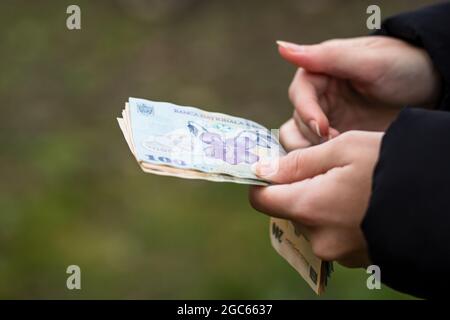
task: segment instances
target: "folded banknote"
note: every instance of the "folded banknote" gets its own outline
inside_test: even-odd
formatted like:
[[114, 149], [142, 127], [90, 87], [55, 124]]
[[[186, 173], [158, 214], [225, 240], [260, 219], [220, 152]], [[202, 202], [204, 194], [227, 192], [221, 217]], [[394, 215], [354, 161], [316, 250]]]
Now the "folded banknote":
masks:
[[[135, 98], [129, 98], [122, 113], [122, 118], [117, 119], [126, 141], [130, 149], [143, 171], [150, 173], [189, 179], [200, 179], [221, 182], [230, 182], [266, 186], [270, 183], [258, 177], [252, 172], [252, 165], [259, 161], [270, 161], [277, 164], [277, 159], [286, 153], [278, 141], [278, 130], [270, 130], [253, 121], [220, 113], [207, 112], [197, 108]], [[275, 250], [289, 262], [318, 294], [322, 292], [330, 272], [327, 264], [313, 255], [308, 240], [293, 229], [289, 221], [279, 219], [271, 220], [271, 240]]]

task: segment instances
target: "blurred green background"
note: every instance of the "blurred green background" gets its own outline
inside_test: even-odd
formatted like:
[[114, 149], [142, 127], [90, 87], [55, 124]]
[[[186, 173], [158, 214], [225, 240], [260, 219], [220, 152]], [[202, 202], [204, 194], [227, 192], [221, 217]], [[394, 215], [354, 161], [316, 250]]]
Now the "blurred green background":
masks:
[[[268, 218], [252, 209], [247, 202], [247, 186], [185, 180], [144, 174], [133, 159], [115, 120], [129, 96], [169, 101], [249, 118], [276, 129], [291, 115], [292, 109], [287, 98], [287, 89], [295, 70], [278, 56], [275, 43], [277, 39], [306, 43], [313, 43], [336, 37], [348, 37], [366, 34], [366, 9], [369, 4], [379, 4], [384, 17], [436, 1], [360, 1], [316, 0], [312, 1], [202, 0], [43, 1], [5, 0], [0, 5], [0, 298], [103, 298], [150, 299], [161, 298], [206, 299], [231, 298], [318, 299], [297, 273], [272, 250], [269, 240]], [[367, 290], [365, 270], [351, 270], [336, 266], [328, 291], [321, 298], [409, 298], [385, 287], [381, 290]], [[82, 12], [82, 31], [69, 31], [66, 27], [66, 9], [69, 4], [79, 4]], [[82, 272], [82, 291], [66, 289], [66, 267], [72, 264], [80, 265]]]

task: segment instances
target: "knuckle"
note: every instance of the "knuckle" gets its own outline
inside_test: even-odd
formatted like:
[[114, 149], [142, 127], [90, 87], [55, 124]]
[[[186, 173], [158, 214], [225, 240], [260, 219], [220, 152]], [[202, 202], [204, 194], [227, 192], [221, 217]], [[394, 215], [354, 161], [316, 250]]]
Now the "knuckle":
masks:
[[298, 162], [303, 161], [303, 159], [305, 154], [306, 153], [301, 150], [297, 150], [299, 151], [292, 152], [291, 155], [291, 161], [296, 164], [296, 168], [298, 164]]
[[337, 256], [332, 248], [332, 243], [331, 243], [325, 239], [321, 238], [313, 238], [311, 241], [312, 250], [314, 254], [315, 255], [319, 258], [325, 261], [332, 261], [337, 259]]
[[289, 129], [289, 128], [290, 123], [288, 122], [290, 121], [286, 122], [280, 127], [279, 131], [279, 135], [281, 140], [287, 136], [290, 130]]
[[324, 41], [321, 43], [321, 47], [325, 50], [329, 51], [338, 50], [344, 45], [345, 41], [344, 39], [336, 38], [335, 39], [331, 39]]
[[328, 57], [332, 59], [337, 53], [339, 49], [339, 45], [337, 41], [338, 40], [332, 39], [334, 40], [329, 40], [322, 43], [321, 44], [320, 48], [322, 53], [326, 54]]
[[302, 151], [296, 151], [291, 154], [290, 163], [290, 168], [289, 172], [294, 175], [297, 176], [301, 169], [301, 162], [303, 162], [303, 160], [304, 156]]
[[[310, 148], [301, 149], [297, 151], [297, 156], [296, 160], [297, 168], [296, 166], [297, 171], [302, 171], [307, 174], [313, 166], [316, 161], [315, 154], [314, 156], [314, 151], [317, 146], [314, 146]], [[315, 195], [313, 194], [308, 192], [308, 195]]]
[[335, 45], [335, 44], [340, 42], [340, 40], [335, 38], [331, 39], [329, 39], [322, 42], [320, 44], [324, 46], [331, 46]]
[[292, 103], [296, 98], [298, 93], [299, 83], [299, 78], [303, 73], [303, 69], [299, 68], [296, 73], [294, 77], [289, 86], [288, 91], [288, 96]]

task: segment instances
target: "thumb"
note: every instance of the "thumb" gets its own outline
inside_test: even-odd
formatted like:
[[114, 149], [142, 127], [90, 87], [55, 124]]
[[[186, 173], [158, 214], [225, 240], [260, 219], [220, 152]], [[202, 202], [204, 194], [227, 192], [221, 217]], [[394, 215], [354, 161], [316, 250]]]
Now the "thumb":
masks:
[[370, 51], [365, 47], [360, 45], [360, 39], [336, 39], [313, 45], [300, 45], [288, 42], [281, 41], [277, 41], [280, 55], [286, 60], [296, 65], [305, 69], [310, 72], [321, 73], [342, 78], [355, 78], [359, 77], [364, 68], [358, 68], [354, 66], [364, 66], [370, 57]]
[[252, 166], [252, 171], [259, 177], [277, 184], [285, 184], [303, 180], [325, 173], [333, 168], [346, 165], [341, 152], [336, 152], [337, 148], [336, 145], [337, 139], [333, 139], [325, 143], [308, 148], [295, 150], [282, 157], [268, 162], [262, 161], [257, 163]]

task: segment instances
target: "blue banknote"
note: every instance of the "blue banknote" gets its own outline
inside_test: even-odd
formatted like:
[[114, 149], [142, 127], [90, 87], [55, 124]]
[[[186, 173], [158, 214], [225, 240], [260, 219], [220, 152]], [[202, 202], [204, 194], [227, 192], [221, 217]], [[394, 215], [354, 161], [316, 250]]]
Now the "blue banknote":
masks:
[[219, 181], [224, 180], [230, 180], [234, 182], [244, 182], [247, 180], [235, 181], [229, 177], [262, 181], [251, 171], [251, 165], [261, 160], [275, 161], [281, 155], [285, 153], [278, 140], [277, 130], [269, 130], [263, 126], [253, 121], [220, 113], [208, 112], [197, 108], [135, 98], [130, 98], [124, 111], [121, 128], [124, 133], [132, 151], [138, 161], [143, 167], [161, 171], [189, 174], [200, 178], [221, 176], [221, 179], [210, 179]]

